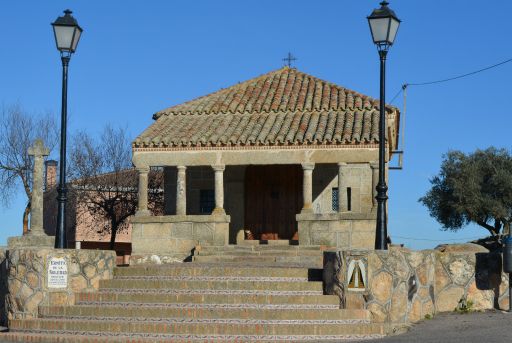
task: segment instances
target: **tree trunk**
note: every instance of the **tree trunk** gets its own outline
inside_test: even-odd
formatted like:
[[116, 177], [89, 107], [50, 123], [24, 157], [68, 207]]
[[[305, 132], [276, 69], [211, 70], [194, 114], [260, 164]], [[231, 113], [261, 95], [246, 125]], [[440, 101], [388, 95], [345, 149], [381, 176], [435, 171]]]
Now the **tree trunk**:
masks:
[[28, 201], [23, 214], [23, 235], [25, 235], [29, 232], [28, 228], [29, 214], [31, 210], [31, 203], [32, 202]]
[[117, 233], [118, 226], [115, 220], [112, 217], [111, 222], [111, 233], [109, 249], [112, 250], [114, 250], [115, 245], [115, 241]]

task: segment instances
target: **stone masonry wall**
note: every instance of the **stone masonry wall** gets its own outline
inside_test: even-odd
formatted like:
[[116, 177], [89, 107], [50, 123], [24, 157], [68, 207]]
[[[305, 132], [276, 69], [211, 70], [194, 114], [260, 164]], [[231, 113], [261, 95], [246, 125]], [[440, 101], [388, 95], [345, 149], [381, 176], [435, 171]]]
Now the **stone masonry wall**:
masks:
[[[6, 297], [8, 319], [32, 318], [37, 317], [39, 305], [70, 305], [74, 303], [74, 293], [94, 291], [98, 289], [100, 280], [112, 278], [116, 255], [114, 251], [90, 250], [56, 249], [28, 248], [9, 250], [7, 261], [8, 266], [7, 271], [8, 293]], [[63, 258], [67, 264], [67, 285], [62, 288], [48, 288], [48, 265], [51, 258]], [[1, 274], [3, 280], [6, 274]]]
[[6, 301], [6, 297], [8, 292], [7, 279], [7, 250], [4, 248], [0, 248], [0, 326], [7, 327], [7, 316]]
[[[508, 308], [508, 278], [501, 270], [501, 254], [491, 253], [476, 245], [467, 244], [436, 250], [412, 251], [401, 248], [393, 248], [387, 251], [328, 251], [324, 253], [324, 282], [326, 294], [337, 294], [340, 298], [340, 307], [345, 308], [365, 308], [369, 310], [376, 321], [403, 324], [419, 321], [427, 316], [440, 312], [452, 311], [458, 306], [460, 301], [473, 303], [471, 308], [475, 310], [498, 308]], [[361, 289], [349, 288], [348, 270], [352, 260], [359, 261], [365, 270], [363, 279], [364, 285]]]
[[132, 235], [132, 255], [130, 260], [130, 264], [152, 263], [164, 263], [182, 261], [190, 256], [193, 250], [196, 245], [206, 245], [223, 246], [228, 244], [229, 238], [229, 228], [230, 216], [226, 215], [176, 215], [172, 216], [160, 216], [134, 217], [132, 222], [133, 226]]

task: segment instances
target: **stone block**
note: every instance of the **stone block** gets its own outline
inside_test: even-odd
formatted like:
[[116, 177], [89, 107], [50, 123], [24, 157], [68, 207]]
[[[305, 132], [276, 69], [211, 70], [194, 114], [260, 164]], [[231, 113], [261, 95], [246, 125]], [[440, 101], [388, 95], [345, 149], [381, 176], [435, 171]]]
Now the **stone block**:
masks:
[[315, 245], [336, 246], [337, 242], [336, 232], [332, 232], [324, 230], [318, 230], [316, 231], [312, 231], [310, 234], [311, 240], [311, 244]]
[[185, 223], [175, 223], [172, 225], [171, 232], [171, 237], [179, 239], [192, 239], [193, 237], [193, 223], [183, 222]]
[[407, 299], [407, 290], [405, 282], [402, 282], [394, 289], [391, 300], [390, 317], [392, 323], [400, 323], [405, 322], [405, 316], [407, 313], [408, 300]]
[[375, 233], [363, 232], [359, 232], [354, 230], [352, 233], [351, 238], [351, 248], [354, 249], [373, 249], [375, 245]]
[[144, 224], [141, 237], [144, 239], [153, 238], [159, 238], [157, 239], [168, 237], [168, 238], [172, 237], [172, 225], [170, 224], [155, 223], [153, 224]]
[[337, 232], [336, 235], [336, 247], [342, 249], [348, 249], [352, 246], [351, 241], [351, 236], [349, 232]]
[[198, 240], [199, 244], [210, 243], [210, 244], [214, 241], [215, 233], [215, 223], [194, 223], [193, 230], [193, 239]]
[[391, 298], [391, 296], [393, 285], [392, 283], [393, 279], [392, 275], [387, 272], [383, 271], [372, 277], [370, 281], [371, 291], [374, 297], [379, 303], [383, 305], [387, 303]]
[[461, 287], [452, 286], [443, 290], [437, 295], [435, 303], [436, 305], [436, 311], [441, 312], [446, 312], [453, 311], [457, 307], [459, 300], [463, 297], [464, 293], [464, 289]]

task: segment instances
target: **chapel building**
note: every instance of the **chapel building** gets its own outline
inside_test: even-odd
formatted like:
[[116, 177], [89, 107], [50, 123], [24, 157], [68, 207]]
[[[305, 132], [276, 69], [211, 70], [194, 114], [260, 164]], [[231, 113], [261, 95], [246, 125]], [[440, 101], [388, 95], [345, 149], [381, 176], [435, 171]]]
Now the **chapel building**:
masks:
[[[379, 104], [377, 100], [288, 67], [277, 70], [179, 105], [168, 108], [154, 114], [155, 121], [133, 141], [133, 163], [138, 172], [139, 183], [138, 212], [132, 220], [132, 255], [153, 254], [185, 258], [196, 245], [217, 245], [240, 244], [247, 239], [272, 240], [291, 240], [298, 244], [357, 249], [374, 249], [376, 218], [375, 186], [378, 180]], [[162, 168], [164, 173], [164, 215], [154, 216], [148, 209], [148, 171], [154, 167]], [[398, 108], [386, 106], [386, 160], [390, 159], [397, 146], [400, 114]]]

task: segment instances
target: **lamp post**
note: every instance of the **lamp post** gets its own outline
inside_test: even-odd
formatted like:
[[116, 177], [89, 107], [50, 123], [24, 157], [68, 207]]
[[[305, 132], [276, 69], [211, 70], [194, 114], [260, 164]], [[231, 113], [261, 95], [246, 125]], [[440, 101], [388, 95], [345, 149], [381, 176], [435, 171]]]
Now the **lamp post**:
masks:
[[377, 47], [380, 59], [380, 109], [379, 132], [379, 180], [376, 187], [377, 213], [376, 234], [375, 249], [380, 250], [387, 250], [387, 218], [386, 203], [388, 198], [387, 193], [388, 188], [386, 184], [385, 175], [385, 133], [386, 129], [385, 104], [385, 64], [388, 50], [393, 44], [400, 22], [396, 15], [388, 6], [388, 2], [382, 0], [380, 9], [376, 9], [367, 17], [369, 24], [373, 41]]
[[62, 78], [62, 96], [61, 119], [60, 163], [58, 194], [57, 198], [58, 202], [57, 225], [55, 243], [55, 248], [67, 248], [66, 231], [66, 206], [67, 198], [66, 175], [66, 143], [67, 121], [67, 94], [68, 72], [68, 67], [71, 56], [76, 50], [82, 31], [76, 20], [72, 15], [70, 10], [65, 10], [63, 16], [57, 18], [52, 24], [56, 42], [57, 49], [60, 51], [63, 71]]

